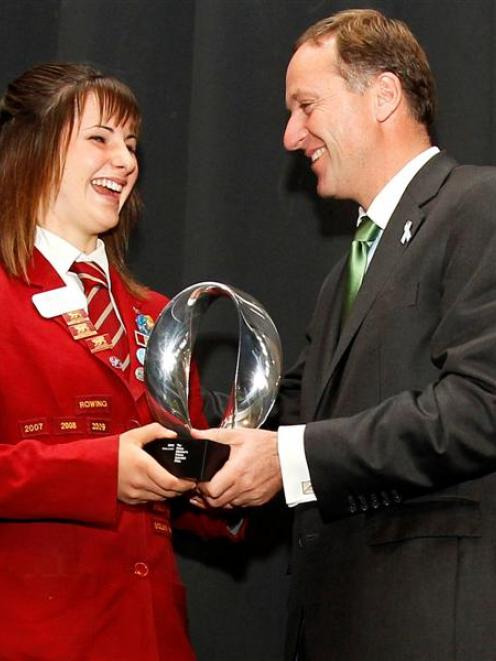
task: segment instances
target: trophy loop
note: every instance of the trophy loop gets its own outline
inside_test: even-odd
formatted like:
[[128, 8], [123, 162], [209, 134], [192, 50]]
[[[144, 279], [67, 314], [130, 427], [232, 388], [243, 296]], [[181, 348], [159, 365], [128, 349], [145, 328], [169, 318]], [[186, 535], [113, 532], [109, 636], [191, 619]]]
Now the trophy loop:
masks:
[[160, 315], [148, 340], [144, 369], [148, 401], [154, 417], [165, 426], [187, 435], [191, 424], [188, 407], [189, 377], [192, 353], [202, 315], [217, 297], [228, 297], [234, 304], [238, 313], [239, 329], [238, 346], [234, 380], [222, 421], [221, 427], [257, 427], [264, 422], [274, 403], [282, 371], [282, 351], [279, 335], [269, 315], [257, 300], [236, 288], [217, 282], [201, 282], [184, 289], [169, 302]]

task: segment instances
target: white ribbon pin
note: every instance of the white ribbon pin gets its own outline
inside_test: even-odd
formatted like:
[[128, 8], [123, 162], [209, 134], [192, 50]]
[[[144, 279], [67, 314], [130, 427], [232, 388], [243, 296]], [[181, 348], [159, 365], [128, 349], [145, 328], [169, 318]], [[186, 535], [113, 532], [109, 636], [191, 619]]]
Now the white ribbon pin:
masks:
[[412, 225], [412, 221], [408, 220], [405, 224], [403, 230], [403, 234], [400, 241], [403, 245], [407, 244], [411, 239], [412, 238], [411, 229]]

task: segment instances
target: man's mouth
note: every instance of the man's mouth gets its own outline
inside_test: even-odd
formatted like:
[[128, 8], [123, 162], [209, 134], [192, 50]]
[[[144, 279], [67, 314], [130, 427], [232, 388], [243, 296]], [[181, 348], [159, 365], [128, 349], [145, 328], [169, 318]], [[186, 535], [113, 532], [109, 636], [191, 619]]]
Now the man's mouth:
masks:
[[125, 186], [111, 179], [105, 178], [98, 178], [91, 181], [92, 185], [98, 187], [103, 188], [114, 193], [120, 194]]
[[326, 150], [325, 146], [317, 149], [311, 154], [311, 160], [312, 164], [316, 162], [324, 153]]

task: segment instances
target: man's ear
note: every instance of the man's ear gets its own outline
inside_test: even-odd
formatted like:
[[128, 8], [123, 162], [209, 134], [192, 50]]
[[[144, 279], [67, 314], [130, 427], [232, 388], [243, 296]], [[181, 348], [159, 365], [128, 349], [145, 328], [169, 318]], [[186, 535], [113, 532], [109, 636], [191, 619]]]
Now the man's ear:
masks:
[[378, 75], [374, 83], [375, 93], [375, 111], [377, 121], [384, 122], [395, 112], [399, 105], [403, 96], [403, 90], [399, 78], [394, 74], [390, 72], [384, 72]]

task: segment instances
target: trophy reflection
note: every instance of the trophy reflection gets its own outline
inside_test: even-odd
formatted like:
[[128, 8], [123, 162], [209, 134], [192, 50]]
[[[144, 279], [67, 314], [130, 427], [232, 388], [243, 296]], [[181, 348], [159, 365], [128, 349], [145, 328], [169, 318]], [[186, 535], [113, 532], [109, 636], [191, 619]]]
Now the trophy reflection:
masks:
[[275, 401], [282, 371], [282, 351], [279, 335], [269, 315], [257, 300], [236, 288], [218, 282], [202, 282], [184, 289], [169, 302], [160, 315], [149, 337], [144, 367], [145, 384], [149, 405], [155, 419], [164, 426], [177, 432], [176, 439], [158, 439], [147, 444], [144, 449], [169, 471], [177, 476], [202, 481], [211, 479], [228, 458], [230, 450], [229, 446], [206, 439], [193, 439], [190, 435], [191, 424], [188, 405], [190, 365], [201, 317], [216, 298], [227, 297], [234, 303], [238, 318], [238, 344], [234, 378], [220, 426], [224, 428], [243, 427], [258, 427], [265, 421]]

